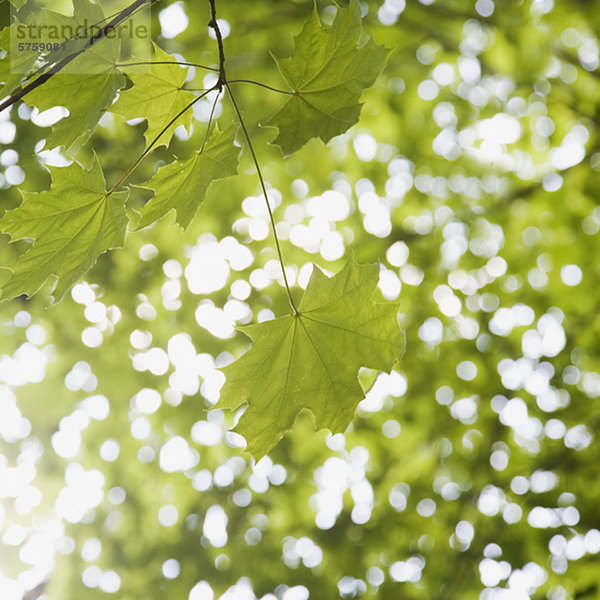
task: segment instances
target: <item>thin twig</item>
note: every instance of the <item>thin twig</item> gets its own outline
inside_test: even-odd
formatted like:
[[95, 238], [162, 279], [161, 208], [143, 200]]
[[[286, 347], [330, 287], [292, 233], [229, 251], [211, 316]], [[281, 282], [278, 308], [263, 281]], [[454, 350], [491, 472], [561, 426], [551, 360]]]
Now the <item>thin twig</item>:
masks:
[[210, 5], [211, 17], [208, 25], [213, 29], [217, 41], [219, 56], [219, 79], [217, 84], [221, 90], [225, 84], [226, 86], [225, 57], [222, 34], [217, 20], [215, 0], [209, 0]]
[[215, 0], [209, 0], [211, 12], [211, 18], [209, 25], [214, 31], [218, 46], [219, 56], [219, 79], [215, 85], [220, 91], [224, 86], [227, 90], [232, 104], [241, 126], [255, 165], [259, 179], [263, 195], [267, 206], [276, 246], [278, 257], [289, 302], [294, 314], [298, 316], [299, 312], [295, 305], [287, 278], [280, 244], [273, 214], [261, 169], [249, 134], [241, 113], [237, 104], [226, 77], [225, 66], [225, 56], [222, 36], [216, 15], [216, 11]]

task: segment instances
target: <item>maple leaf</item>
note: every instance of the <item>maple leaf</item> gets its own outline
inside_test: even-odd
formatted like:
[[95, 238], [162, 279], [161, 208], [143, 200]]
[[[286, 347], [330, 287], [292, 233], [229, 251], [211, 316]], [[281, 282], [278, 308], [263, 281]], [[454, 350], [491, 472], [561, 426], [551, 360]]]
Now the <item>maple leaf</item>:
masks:
[[[120, 50], [120, 42], [117, 36], [113, 39], [106, 37], [89, 48], [42, 85], [28, 94], [26, 100], [29, 105], [36, 106], [41, 112], [56, 106], [62, 106], [68, 109], [70, 115], [53, 125], [51, 134], [46, 138], [46, 148], [63, 147], [68, 155], [75, 156], [83, 144], [88, 140], [105, 111], [111, 106], [118, 90], [125, 86], [126, 80], [116, 67]], [[85, 0], [76, 0], [74, 17], [69, 18], [47, 11], [45, 23], [57, 22], [75, 29], [78, 24], [104, 22], [104, 16], [100, 7]], [[87, 41], [84, 37], [79, 43], [80, 46]]]
[[37, 193], [22, 192], [24, 199], [20, 207], [7, 212], [0, 221], [0, 229], [11, 236], [13, 241], [26, 239], [35, 241], [31, 247], [11, 265], [12, 275], [2, 287], [2, 301], [23, 294], [30, 296], [39, 290], [49, 277], [56, 276], [58, 280], [53, 293], [57, 301], [91, 268], [99, 255], [112, 248], [122, 247], [128, 222], [124, 207], [128, 192], [107, 194], [104, 177], [99, 163], [96, 158], [90, 172], [75, 163], [68, 167], [51, 168], [53, 182], [50, 190]]
[[175, 161], [160, 168], [151, 180], [141, 186], [155, 190], [155, 195], [141, 210], [142, 217], [136, 229], [144, 228], [173, 210], [176, 210], [176, 221], [185, 229], [194, 217], [209, 188], [213, 181], [236, 175], [240, 151], [234, 144], [236, 130], [233, 126], [223, 132], [215, 131], [207, 141], [205, 146], [187, 159]]
[[[141, 72], [135, 67], [121, 67], [132, 81], [133, 86], [126, 90], [122, 91], [118, 99], [110, 110], [123, 116], [128, 120], [136, 118], [145, 118], [149, 124], [144, 134], [148, 146], [180, 112], [194, 100], [195, 96], [192, 92], [183, 89], [187, 74], [187, 69], [175, 64], [152, 64], [148, 72]], [[162, 134], [156, 146], [168, 145], [175, 130], [178, 126], [183, 125], [189, 130], [193, 112], [187, 111]], [[154, 48], [155, 54], [153, 59], [154, 63], [167, 62], [177, 62], [174, 56], [168, 54], [155, 44]]]
[[357, 377], [360, 366], [388, 372], [403, 351], [403, 336], [397, 322], [397, 305], [370, 301], [378, 282], [379, 265], [359, 265], [352, 259], [338, 274], [330, 279], [315, 267], [299, 308], [299, 313], [240, 329], [254, 341], [253, 347], [234, 363], [223, 369], [227, 380], [220, 394], [219, 408], [234, 409], [247, 402], [247, 407], [235, 430], [247, 439], [247, 449], [257, 460], [269, 451], [292, 425], [298, 413], [305, 408], [313, 413], [317, 429], [328, 428], [333, 432], [343, 432], [350, 422], [357, 404], [365, 397]]
[[289, 155], [299, 149], [313, 137], [318, 137], [325, 142], [344, 132], [358, 121], [361, 108], [359, 100], [364, 89], [372, 85], [382, 68], [388, 51], [371, 40], [358, 47], [361, 30], [360, 2], [353, 0], [348, 8], [338, 8], [336, 19], [330, 27], [323, 27], [315, 8], [312, 18], [295, 39], [295, 53], [289, 58], [274, 58], [282, 75], [293, 92], [285, 103], [264, 125], [278, 127], [279, 132], [273, 143], [280, 147], [284, 155]]

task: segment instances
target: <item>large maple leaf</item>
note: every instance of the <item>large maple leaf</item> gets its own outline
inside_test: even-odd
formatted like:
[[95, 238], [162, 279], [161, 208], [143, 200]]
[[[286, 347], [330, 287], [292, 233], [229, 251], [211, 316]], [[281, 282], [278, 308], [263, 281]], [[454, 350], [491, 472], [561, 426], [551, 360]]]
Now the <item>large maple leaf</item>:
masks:
[[403, 335], [397, 323], [397, 305], [372, 301], [372, 295], [377, 285], [379, 269], [378, 265], [359, 265], [352, 259], [338, 274], [330, 279], [315, 267], [297, 314], [241, 328], [254, 342], [253, 347], [234, 363], [224, 369], [226, 382], [221, 392], [218, 408], [234, 409], [247, 402], [247, 407], [235, 430], [247, 439], [247, 449], [257, 460], [269, 451], [292, 425], [298, 413], [307, 408], [314, 414], [317, 429], [328, 428], [333, 432], [343, 432], [352, 419], [357, 403], [365, 397], [357, 378], [360, 366], [388, 372], [403, 351]]
[[[105, 37], [81, 54], [42, 85], [27, 95], [26, 102], [42, 111], [61, 105], [69, 110], [69, 116], [60, 120], [52, 126], [52, 130], [46, 138], [46, 148], [62, 147], [69, 156], [76, 156], [82, 145], [86, 143], [106, 110], [110, 107], [118, 91], [126, 82], [124, 75], [119, 72], [116, 65], [118, 61], [121, 43], [118, 37], [111, 38]], [[44, 23], [58, 24], [75, 29], [91, 23], [104, 23], [104, 17], [101, 7], [86, 0], [74, 0], [75, 15], [70, 18], [46, 10]], [[73, 39], [66, 42], [73, 51], [80, 49], [81, 45], [88, 42], [85, 36], [80, 39]]]
[[273, 143], [280, 146], [285, 156], [299, 149], [313, 137], [318, 137], [325, 142], [347, 130], [358, 121], [361, 108], [360, 97], [363, 91], [373, 84], [383, 66], [387, 53], [386, 49], [378, 45], [371, 39], [359, 46], [361, 34], [360, 2], [353, 0], [348, 8], [339, 8], [335, 21], [328, 27], [323, 26], [315, 10], [311, 19], [295, 39], [295, 53], [289, 58], [274, 58], [282, 75], [293, 92], [285, 103], [264, 125], [279, 127], [279, 133]]

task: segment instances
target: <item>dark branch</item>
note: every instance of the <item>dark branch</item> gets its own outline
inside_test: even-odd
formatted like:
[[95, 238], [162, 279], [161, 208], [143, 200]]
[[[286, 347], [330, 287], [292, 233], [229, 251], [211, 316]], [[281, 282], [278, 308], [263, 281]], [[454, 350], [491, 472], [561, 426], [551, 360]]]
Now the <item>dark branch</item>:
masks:
[[126, 20], [142, 6], [147, 3], [150, 4], [159, 0], [135, 0], [130, 6], [124, 9], [111, 20], [107, 24], [92, 35], [83, 48], [67, 56], [53, 66], [45, 73], [12, 95], [0, 104], [0, 112], [13, 105], [27, 95], [45, 83], [52, 77], [63, 69], [70, 63], [83, 53], [109, 34], [124, 21]]
[[219, 58], [219, 78], [217, 84], [219, 91], [221, 91], [223, 87], [227, 82], [225, 70], [225, 58], [222, 34], [218, 22], [216, 15], [216, 9], [215, 0], [210, 0], [211, 19], [209, 25], [214, 31], [218, 46]]

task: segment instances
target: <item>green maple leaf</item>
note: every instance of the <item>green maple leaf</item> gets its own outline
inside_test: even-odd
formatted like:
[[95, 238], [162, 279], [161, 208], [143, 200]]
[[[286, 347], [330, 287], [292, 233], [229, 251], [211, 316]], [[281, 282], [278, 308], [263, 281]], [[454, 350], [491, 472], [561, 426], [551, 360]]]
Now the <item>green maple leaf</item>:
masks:
[[[195, 96], [192, 92], [183, 89], [187, 74], [187, 69], [174, 64], [153, 64], [147, 73], [141, 72], [135, 67], [123, 67], [122, 70], [127, 73], [133, 83], [132, 87], [122, 92], [115, 104], [111, 107], [111, 111], [123, 116], [128, 120], [136, 118], [143, 118], [147, 120], [148, 126], [144, 134], [148, 145], [166, 128], [173, 119], [194, 100]], [[189, 110], [167, 128], [155, 146], [168, 145], [175, 130], [179, 125], [183, 125], [189, 130], [193, 112]], [[154, 45], [155, 55], [154, 62], [175, 62], [176, 58]]]
[[39, 290], [49, 277], [56, 276], [58, 280], [53, 294], [57, 301], [92, 267], [99, 255], [112, 248], [122, 247], [127, 227], [127, 219], [124, 206], [127, 196], [126, 192], [107, 194], [104, 177], [97, 158], [89, 172], [75, 163], [68, 167], [51, 168], [53, 182], [50, 190], [38, 193], [23, 192], [24, 200], [18, 208], [8, 211], [0, 221], [0, 230], [10, 235], [13, 241], [26, 239], [34, 240], [30, 249], [11, 265], [12, 275], [2, 288], [2, 299], [6, 300], [22, 294], [30, 296]]
[[[46, 138], [46, 148], [63, 147], [67, 153], [73, 156], [90, 137], [103, 114], [112, 104], [118, 90], [125, 86], [126, 80], [116, 67], [120, 51], [120, 42], [117, 36], [110, 38], [104, 38], [87, 49], [64, 68], [39, 87], [27, 95], [26, 100], [28, 104], [35, 106], [41, 111], [57, 106], [63, 106], [68, 109], [70, 115], [53, 125], [51, 134]], [[64, 26], [68, 25], [75, 31], [76, 26], [104, 22], [104, 16], [100, 7], [85, 0], [74, 0], [75, 12], [71, 19], [50, 11], [45, 12], [44, 23], [56, 24]], [[77, 42], [73, 41], [75, 50], [85, 45], [87, 39], [83, 38]]]
[[[53, 125], [52, 132], [46, 139], [46, 148], [63, 147], [68, 154], [73, 156], [90, 137], [103, 114], [113, 101], [118, 89], [124, 86], [126, 80], [116, 70], [112, 63], [105, 63], [103, 70], [99, 59], [92, 73], [74, 75], [58, 74], [26, 96], [28, 104], [36, 106], [41, 111], [57, 106], [63, 106], [68, 109], [70, 115]], [[90, 56], [85, 57], [89, 62]]]
[[317, 429], [327, 427], [333, 432], [343, 432], [350, 422], [357, 404], [365, 397], [356, 375], [361, 366], [389, 372], [403, 350], [403, 337], [397, 322], [397, 305], [376, 303], [370, 300], [378, 282], [379, 267], [375, 265], [359, 265], [353, 259], [333, 278], [326, 277], [318, 268], [314, 270], [299, 308], [300, 313], [240, 329], [255, 341], [253, 347], [234, 363], [223, 370], [227, 380], [221, 392], [218, 408], [234, 409], [246, 402], [247, 407], [235, 430], [247, 439], [247, 449], [257, 460], [269, 451], [292, 425], [298, 413], [306, 408], [313, 412]]
[[146, 227], [172, 210], [176, 210], [176, 221], [185, 229], [194, 217], [212, 181], [232, 176], [237, 173], [240, 149], [234, 146], [236, 128], [232, 127], [223, 132], [216, 131], [211, 135], [203, 149], [184, 160], [177, 160], [159, 169], [152, 179], [141, 186], [155, 190], [155, 195], [141, 210], [142, 218], [136, 229]]
[[328, 27], [323, 26], [315, 9], [311, 19], [295, 39], [295, 53], [289, 58], [275, 58], [280, 71], [293, 93], [282, 107], [264, 124], [278, 127], [279, 133], [273, 143], [280, 146], [285, 156], [299, 149], [313, 137], [318, 137], [325, 142], [344, 132], [358, 121], [361, 108], [359, 100], [363, 91], [373, 84], [383, 66], [388, 51], [371, 40], [360, 46], [361, 28], [360, 4], [357, 0], [353, 0], [348, 8], [339, 8], [335, 21]]

